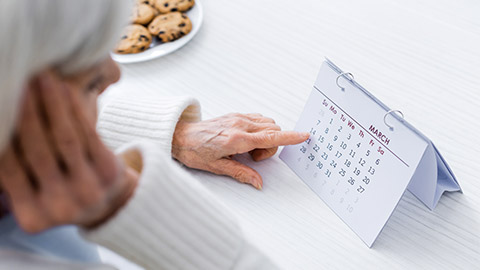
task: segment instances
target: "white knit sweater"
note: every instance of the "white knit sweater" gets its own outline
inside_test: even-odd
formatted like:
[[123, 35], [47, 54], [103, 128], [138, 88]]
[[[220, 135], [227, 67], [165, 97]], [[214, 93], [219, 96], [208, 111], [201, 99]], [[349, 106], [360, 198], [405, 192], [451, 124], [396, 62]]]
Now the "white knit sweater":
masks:
[[[132, 198], [115, 216], [94, 230], [82, 232], [85, 238], [108, 248], [140, 265], [147, 269], [278, 269], [264, 255], [246, 241], [237, 223], [230, 213], [200, 183], [173, 161], [170, 155], [173, 132], [179, 119], [194, 121], [200, 121], [200, 107], [196, 100], [184, 97], [159, 97], [152, 100], [138, 100], [116, 99], [107, 104], [99, 115], [98, 130], [107, 145], [118, 152], [135, 149], [142, 153], [143, 167], [138, 186]], [[43, 260], [39, 263], [32, 259], [35, 263], [29, 264], [29, 269], [64, 269], [65, 263]], [[76, 268], [72, 265], [71, 269], [104, 269], [97, 266], [90, 268]]]

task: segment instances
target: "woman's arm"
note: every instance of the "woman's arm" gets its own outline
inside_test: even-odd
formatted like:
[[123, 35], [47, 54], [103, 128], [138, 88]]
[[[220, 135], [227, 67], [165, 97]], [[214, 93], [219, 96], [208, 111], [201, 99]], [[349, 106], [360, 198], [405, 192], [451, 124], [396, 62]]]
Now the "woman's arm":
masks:
[[244, 115], [240, 114], [233, 114], [206, 121], [200, 121], [200, 108], [196, 100], [184, 97], [158, 97], [147, 100], [137, 100], [113, 99], [101, 110], [97, 128], [106, 144], [115, 149], [123, 144], [142, 139], [150, 142], [132, 146], [121, 151], [142, 157], [141, 167], [141, 174], [138, 187], [130, 201], [110, 220], [96, 229], [84, 232], [87, 238], [115, 251], [148, 269], [277, 269], [267, 257], [246, 241], [237, 223], [229, 212], [194, 178], [172, 161], [172, 156], [188, 166], [205, 170], [215, 173], [229, 175], [243, 182], [250, 183], [261, 189], [261, 177], [252, 169], [231, 159], [232, 155], [249, 152], [254, 160], [258, 161], [272, 156], [279, 145], [299, 143], [307, 139], [308, 134], [293, 132], [282, 132], [273, 120], [257, 114]]
[[123, 208], [113, 217], [95, 229], [84, 230], [84, 236], [90, 240], [113, 250], [123, 256], [148, 269], [277, 269], [268, 258], [246, 241], [237, 222], [225, 207], [207, 190], [196, 180], [171, 159], [171, 157], [155, 149], [155, 144], [144, 142], [138, 144], [131, 144], [121, 149], [119, 153], [128, 154], [136, 153], [140, 154], [142, 162], [140, 179], [135, 193]]
[[200, 121], [200, 106], [196, 100], [188, 97], [171, 97], [153, 96], [147, 99], [134, 100], [121, 98], [114, 99], [101, 109], [97, 125], [98, 131], [108, 146], [115, 149], [123, 144], [141, 139], [149, 140], [157, 144], [156, 149], [174, 157], [186, 166], [232, 177], [243, 183], [251, 184], [258, 189], [262, 188], [262, 178], [255, 170], [233, 159], [234, 155], [248, 152], [256, 162], [274, 156], [279, 145], [297, 144], [307, 139], [310, 134], [288, 131], [282, 131], [273, 119], [257, 114], [231, 114], [208, 120]]

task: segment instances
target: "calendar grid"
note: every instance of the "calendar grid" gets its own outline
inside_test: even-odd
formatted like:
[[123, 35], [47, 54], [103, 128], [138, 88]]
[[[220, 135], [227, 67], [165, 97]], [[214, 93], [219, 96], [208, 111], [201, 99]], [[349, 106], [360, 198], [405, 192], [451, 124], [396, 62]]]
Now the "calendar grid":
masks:
[[427, 146], [422, 137], [401, 127], [407, 122], [400, 122], [394, 133], [387, 129], [384, 107], [378, 109], [376, 99], [363, 91], [358, 93], [356, 88], [349, 88], [344, 92], [340, 91], [337, 84], [332, 83], [339, 77], [337, 70], [323, 64], [304, 109], [294, 130], [301, 131], [310, 130], [310, 137], [302, 144], [284, 147], [279, 157], [370, 247], [378, 236], [400, 200], [423, 157]]
[[408, 164], [397, 155], [377, 138], [370, 133], [370, 131], [365, 128], [352, 117], [344, 110], [333, 101], [321, 91], [318, 87], [314, 85], [314, 88], [326, 98], [346, 115], [366, 132], [384, 147], [394, 156], [405, 165], [405, 166], [410, 167]]

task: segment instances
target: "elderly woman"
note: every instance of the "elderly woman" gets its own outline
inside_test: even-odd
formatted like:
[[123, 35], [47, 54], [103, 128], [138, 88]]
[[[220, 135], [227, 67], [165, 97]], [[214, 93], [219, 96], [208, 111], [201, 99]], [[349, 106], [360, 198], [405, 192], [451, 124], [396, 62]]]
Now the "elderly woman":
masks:
[[199, 104], [193, 98], [171, 98], [159, 97], [155, 100], [116, 100], [107, 105], [97, 119], [96, 97], [119, 78], [119, 69], [108, 55], [129, 11], [128, 0], [90, 0], [74, 1], [52, 0], [0, 0], [0, 164], [1, 217], [0, 222], [0, 269], [107, 269], [99, 263], [95, 247], [82, 239], [102, 245], [128, 258], [147, 269], [230, 269], [275, 268], [268, 259], [247, 242], [234, 218], [213, 197], [206, 189], [173, 161], [172, 157], [189, 167], [229, 176], [262, 189], [262, 177], [251, 168], [232, 159], [232, 155], [249, 152], [254, 160], [259, 161], [272, 156], [279, 145], [296, 144], [305, 140], [309, 134], [282, 131], [272, 120], [257, 114], [233, 114], [201, 122]]

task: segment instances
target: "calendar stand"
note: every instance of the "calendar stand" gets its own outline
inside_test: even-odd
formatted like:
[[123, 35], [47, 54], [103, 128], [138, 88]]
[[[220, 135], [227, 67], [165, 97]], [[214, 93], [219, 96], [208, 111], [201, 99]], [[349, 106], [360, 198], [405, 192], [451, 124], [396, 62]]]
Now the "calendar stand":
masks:
[[422, 202], [431, 210], [435, 208], [444, 192], [451, 192], [462, 191], [454, 175], [448, 165], [432, 142], [429, 140], [429, 145], [419, 165], [419, 168], [432, 168], [428, 170], [417, 170], [409, 183], [408, 190]]
[[367, 244], [370, 248], [390, 217], [407, 188], [412, 193], [430, 209], [434, 209], [443, 193], [447, 191], [462, 191], [448, 165], [430, 140], [405, 120], [401, 112], [389, 108], [354, 80], [353, 74], [344, 72], [327, 58], [320, 70], [319, 74], [295, 130], [300, 131], [310, 131], [311, 137], [301, 145], [285, 146], [279, 157]]

